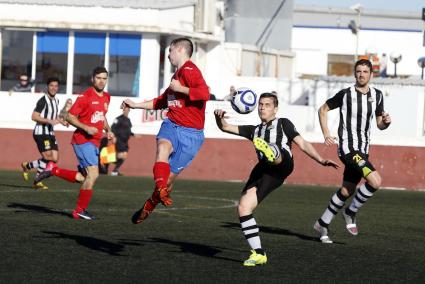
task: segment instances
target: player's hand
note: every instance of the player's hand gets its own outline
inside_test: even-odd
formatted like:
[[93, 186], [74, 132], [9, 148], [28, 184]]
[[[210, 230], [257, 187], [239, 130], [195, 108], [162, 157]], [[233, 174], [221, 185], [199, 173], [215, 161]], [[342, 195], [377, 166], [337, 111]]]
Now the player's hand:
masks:
[[115, 137], [114, 133], [111, 131], [109, 131], [105, 134], [107, 134], [107, 139], [109, 140], [113, 140], [114, 142]]
[[325, 136], [325, 140], [324, 142], [326, 146], [332, 146], [332, 145], [337, 143], [337, 137], [333, 136]]
[[134, 109], [135, 107], [135, 105], [136, 103], [130, 99], [127, 99], [123, 101], [120, 107], [122, 109], [127, 106], [128, 107]]
[[86, 128], [86, 132], [90, 135], [94, 135], [98, 133], [98, 129], [95, 127], [89, 126]]
[[181, 88], [182, 86], [179, 80], [173, 79], [172, 79], [170, 84], [169, 87], [172, 90], [176, 92], [181, 92]]
[[337, 169], [340, 167], [339, 164], [338, 164], [335, 162], [331, 160], [325, 159], [326, 160], [322, 160], [320, 163], [324, 166], [329, 166], [334, 168]]
[[225, 111], [220, 109], [216, 109], [215, 111], [214, 109], [214, 116], [215, 114], [216, 118], [221, 119], [226, 118], [224, 119], [230, 118], [224, 114], [226, 114], [226, 112]]
[[54, 126], [60, 123], [61, 122], [57, 119], [53, 119], [49, 121], [49, 124], [53, 126]]
[[383, 123], [387, 125], [391, 124], [391, 118], [389, 114], [390, 113], [388, 113], [384, 111], [382, 113], [382, 119]]

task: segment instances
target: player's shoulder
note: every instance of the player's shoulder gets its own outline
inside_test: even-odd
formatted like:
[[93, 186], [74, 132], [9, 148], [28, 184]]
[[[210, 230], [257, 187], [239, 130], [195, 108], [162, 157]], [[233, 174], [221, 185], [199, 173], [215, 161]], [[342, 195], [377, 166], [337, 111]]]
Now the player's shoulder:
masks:
[[382, 95], [382, 91], [379, 89], [373, 86], [370, 86], [371, 91], [376, 93], [378, 95]]
[[200, 72], [199, 68], [190, 60], [187, 60], [183, 66], [182, 65], [181, 71], [184, 73], [192, 73], [196, 72], [196, 73]]
[[355, 88], [353, 84], [352, 86], [347, 87], [340, 90], [337, 94], [344, 95], [348, 94], [348, 93], [353, 91], [354, 90], [355, 92]]

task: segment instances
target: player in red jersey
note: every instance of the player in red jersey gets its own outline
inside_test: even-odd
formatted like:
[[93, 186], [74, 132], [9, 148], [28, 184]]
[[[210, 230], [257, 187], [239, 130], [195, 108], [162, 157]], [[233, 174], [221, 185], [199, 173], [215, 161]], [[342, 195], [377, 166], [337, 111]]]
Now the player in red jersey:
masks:
[[169, 62], [178, 69], [174, 74], [169, 86], [161, 96], [149, 101], [136, 103], [129, 99], [124, 101], [122, 105], [132, 108], [151, 109], [163, 109], [168, 108], [168, 118], [164, 120], [157, 136], [157, 146], [156, 161], [153, 168], [155, 187], [151, 197], [145, 202], [144, 206], [133, 215], [132, 222], [137, 224], [145, 220], [154, 209], [159, 202], [168, 207], [173, 203], [169, 195], [173, 187], [174, 182], [181, 171], [189, 165], [199, 150], [204, 140], [203, 128], [204, 128], [206, 102], [210, 98], [208, 87], [199, 69], [190, 59], [193, 52], [193, 44], [189, 38], [178, 38], [171, 42], [169, 50]]
[[92, 86], [79, 96], [69, 111], [67, 119], [69, 123], [77, 128], [73, 134], [71, 143], [75, 153], [79, 162], [78, 171], [70, 170], [59, 168], [56, 164], [52, 162], [47, 165], [46, 170], [39, 175], [39, 180], [46, 178], [52, 175], [56, 176], [71, 182], [82, 182], [76, 207], [72, 214], [74, 219], [83, 219], [92, 220], [95, 218], [86, 210], [91, 198], [94, 184], [99, 174], [98, 168], [99, 150], [98, 150], [103, 130], [105, 130], [109, 139], [113, 139], [113, 134], [106, 118], [106, 115], [110, 101], [110, 95], [104, 91], [108, 77], [108, 71], [103, 67], [97, 67], [93, 70], [92, 77]]

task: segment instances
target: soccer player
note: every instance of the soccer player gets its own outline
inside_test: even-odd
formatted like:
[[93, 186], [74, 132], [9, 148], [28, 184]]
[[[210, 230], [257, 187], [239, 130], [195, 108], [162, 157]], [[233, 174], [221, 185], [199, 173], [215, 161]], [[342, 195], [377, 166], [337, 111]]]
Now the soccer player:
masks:
[[356, 192], [356, 188], [362, 178], [366, 180], [358, 189], [350, 204], [342, 213], [348, 232], [353, 235], [357, 235], [356, 214], [362, 206], [371, 198], [381, 185], [381, 177], [369, 160], [370, 134], [372, 119], [375, 115], [377, 127], [381, 130], [388, 128], [391, 122], [391, 116], [384, 111], [383, 95], [381, 91], [368, 85], [372, 75], [372, 63], [368, 60], [363, 59], [356, 62], [354, 68], [356, 81], [355, 85], [340, 91], [333, 97], [327, 100], [319, 109], [319, 118], [326, 145], [330, 146], [336, 143], [336, 137], [332, 136], [328, 128], [327, 117], [328, 111], [339, 108], [340, 120], [338, 130], [338, 155], [345, 166], [342, 185], [331, 198], [328, 206], [321, 217], [314, 223], [314, 229], [318, 232], [323, 243], [333, 243], [328, 235], [328, 227], [338, 211], [343, 208], [346, 200]]
[[164, 120], [157, 136], [157, 146], [156, 161], [153, 168], [155, 187], [151, 197], [145, 202], [143, 207], [133, 215], [132, 222], [137, 224], [146, 219], [160, 202], [167, 207], [173, 204], [169, 194], [179, 173], [189, 165], [199, 150], [204, 141], [204, 127], [206, 102], [209, 98], [208, 88], [199, 69], [190, 59], [193, 52], [193, 44], [189, 38], [177, 38], [171, 42], [168, 57], [172, 65], [177, 68], [168, 87], [161, 96], [149, 101], [136, 103], [129, 99], [124, 101], [123, 105], [131, 108], [152, 109], [168, 109], [167, 119]]
[[119, 170], [122, 165], [127, 157], [129, 148], [128, 143], [130, 137], [135, 135], [131, 132], [132, 124], [128, 117], [130, 110], [130, 108], [124, 105], [123, 110], [123, 114], [117, 117], [114, 121], [111, 127], [113, 133], [114, 133], [116, 140], [115, 144], [116, 150], [116, 156], [117, 160], [114, 168], [110, 175], [115, 176], [121, 175]]
[[[36, 123], [33, 133], [33, 137], [37, 145], [37, 147], [42, 157], [33, 161], [25, 162], [21, 163], [23, 179], [27, 181], [29, 178], [29, 172], [33, 169], [37, 169], [37, 175], [42, 172], [43, 172], [47, 165], [50, 161], [57, 162], [58, 158], [58, 146], [54, 132], [54, 126], [61, 122], [58, 118], [58, 107], [59, 101], [56, 97], [60, 83], [58, 78], [54, 77], [50, 77], [47, 81], [47, 89], [45, 94], [38, 101], [31, 117]], [[48, 189], [48, 187], [41, 182], [33, 182], [33, 188], [38, 189]]]
[[109, 75], [105, 67], [97, 67], [93, 70], [92, 77], [92, 87], [88, 88], [83, 94], [79, 95], [69, 112], [66, 119], [68, 123], [76, 127], [71, 143], [77, 158], [79, 162], [78, 171], [69, 170], [60, 168], [54, 163], [50, 162], [47, 166], [44, 172], [39, 174], [39, 180], [53, 175], [71, 182], [82, 182], [75, 210], [71, 213], [74, 219], [81, 219], [92, 220], [95, 218], [86, 210], [91, 199], [95, 182], [99, 174], [98, 166], [99, 154], [99, 144], [102, 137], [102, 131], [105, 130], [109, 139], [113, 139], [113, 134], [107, 121], [106, 115], [110, 101], [110, 95], [104, 90]]
[[325, 159], [321, 157], [312, 145], [308, 142], [298, 133], [293, 124], [289, 119], [276, 117], [278, 109], [278, 99], [273, 93], [262, 93], [259, 99], [258, 110], [258, 114], [261, 120], [260, 124], [256, 126], [252, 125], [236, 125], [228, 124], [226, 120], [225, 111], [218, 109], [214, 111], [217, 125], [222, 131], [241, 136], [253, 141], [259, 161], [252, 170], [249, 178], [242, 192], [237, 209], [242, 231], [250, 247], [252, 253], [248, 259], [244, 262], [244, 266], [252, 266], [265, 264], [267, 261], [266, 253], [262, 247], [259, 235], [259, 229], [253, 215], [255, 209], [264, 198], [274, 190], [283, 184], [284, 180], [292, 173], [293, 169], [292, 142], [298, 145], [303, 152], [323, 166], [339, 167], [334, 161]]

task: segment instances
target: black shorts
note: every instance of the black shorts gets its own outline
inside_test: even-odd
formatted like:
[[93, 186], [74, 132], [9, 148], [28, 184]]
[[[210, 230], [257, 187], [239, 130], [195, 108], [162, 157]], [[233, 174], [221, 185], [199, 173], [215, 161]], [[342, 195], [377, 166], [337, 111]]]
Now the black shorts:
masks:
[[121, 140], [117, 139], [115, 146], [116, 146], [116, 152], [120, 153], [121, 152], [128, 152], [129, 148], [128, 143], [128, 141]]
[[362, 178], [366, 178], [371, 172], [375, 171], [374, 166], [370, 163], [368, 159], [369, 155], [356, 151], [339, 157], [345, 166], [343, 177], [343, 181], [352, 182], [350, 183], [358, 184]]
[[293, 160], [288, 151], [281, 151], [283, 161], [277, 165], [273, 165], [263, 161], [261, 161], [254, 167], [246, 184], [242, 191], [242, 193], [253, 187], [257, 188], [256, 195], [257, 193], [257, 200], [258, 204], [269, 194], [274, 190], [283, 184], [286, 178], [292, 173], [294, 166]]
[[33, 135], [33, 137], [37, 145], [37, 147], [40, 153], [52, 150], [58, 150], [58, 147], [56, 139], [54, 135]]

